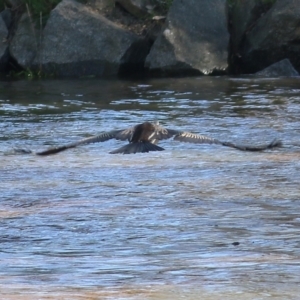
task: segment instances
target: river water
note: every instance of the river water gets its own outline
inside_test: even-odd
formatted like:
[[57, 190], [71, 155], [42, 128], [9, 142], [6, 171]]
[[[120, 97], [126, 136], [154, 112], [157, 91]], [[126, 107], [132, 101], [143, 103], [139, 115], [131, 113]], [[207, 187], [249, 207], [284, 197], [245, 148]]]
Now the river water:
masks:
[[[299, 188], [300, 166], [300, 84], [299, 78], [273, 79], [199, 77], [174, 79], [113, 81], [97, 80], [61, 80], [0, 82], [0, 193], [0, 299], [257, 299], [299, 299], [300, 289], [300, 193]], [[257, 144], [269, 142], [274, 138], [282, 139], [284, 147], [259, 153], [244, 152], [216, 145], [195, 145], [168, 140], [160, 143], [165, 151], [131, 155], [113, 155], [108, 152], [125, 144], [115, 140], [82, 146], [52, 156], [44, 157], [14, 153], [13, 148], [25, 148], [39, 151], [110, 130], [125, 128], [147, 120], [159, 120], [165, 127], [190, 131], [241, 144]]]

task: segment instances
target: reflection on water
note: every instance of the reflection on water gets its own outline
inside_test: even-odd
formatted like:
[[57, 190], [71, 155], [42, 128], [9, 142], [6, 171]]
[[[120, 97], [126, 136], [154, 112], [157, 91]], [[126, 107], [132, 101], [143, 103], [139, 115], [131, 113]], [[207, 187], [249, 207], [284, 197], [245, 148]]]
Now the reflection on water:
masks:
[[[136, 81], [24, 81], [0, 83], [0, 142], [0, 188], [1, 192], [0, 211], [1, 228], [0, 237], [0, 291], [3, 299], [298, 299], [300, 278], [299, 203], [299, 182], [300, 92], [298, 79], [265, 80], [200, 77], [195, 78]], [[40, 150], [76, 140], [104, 131], [127, 127], [146, 120], [159, 120], [167, 127], [191, 131], [239, 143], [262, 143], [271, 141], [275, 137], [282, 139], [285, 147], [261, 153], [239, 152], [233, 149], [212, 145], [182, 144], [171, 140], [160, 143], [167, 151], [132, 155], [111, 155], [107, 153], [124, 143], [113, 141], [79, 147], [50, 157], [14, 154], [13, 148], [18, 147]]]

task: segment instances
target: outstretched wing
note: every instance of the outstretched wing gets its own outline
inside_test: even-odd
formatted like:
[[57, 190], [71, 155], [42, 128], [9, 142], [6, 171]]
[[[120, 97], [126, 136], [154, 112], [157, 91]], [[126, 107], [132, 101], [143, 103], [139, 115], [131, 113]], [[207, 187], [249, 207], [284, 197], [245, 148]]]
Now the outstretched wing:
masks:
[[219, 140], [202, 135], [200, 135], [188, 132], [179, 132], [179, 133], [175, 135], [174, 140], [191, 143], [204, 144], [223, 144]]
[[282, 142], [280, 140], [274, 139], [273, 141], [267, 144], [253, 146], [247, 145], [239, 145], [229, 142], [222, 142], [222, 145], [225, 146], [237, 149], [243, 151], [263, 151], [269, 149], [275, 148], [276, 147], [280, 147], [282, 146]]
[[121, 130], [117, 130], [110, 132], [112, 137], [113, 138], [124, 141], [127, 140], [129, 141], [130, 140], [132, 135], [134, 131], [136, 126], [134, 126], [129, 128]]
[[231, 142], [223, 142], [216, 139], [188, 132], [182, 132], [175, 135], [174, 140], [185, 142], [204, 144], [202, 143], [209, 144], [218, 144], [224, 146], [233, 148], [242, 151], [262, 151], [273, 148], [282, 146], [282, 142], [276, 139], [275, 139], [271, 142], [267, 144], [257, 145], [241, 145], [235, 144]]
[[109, 131], [111, 132], [105, 132], [99, 135], [90, 137], [68, 144], [62, 146], [56, 147], [51, 148], [44, 151], [38, 152], [35, 154], [43, 156], [59, 153], [68, 149], [74, 148], [78, 146], [88, 144], [102, 142], [106, 141], [110, 139], [125, 140], [129, 140], [134, 130], [134, 127], [131, 127], [131, 128], [119, 130]]

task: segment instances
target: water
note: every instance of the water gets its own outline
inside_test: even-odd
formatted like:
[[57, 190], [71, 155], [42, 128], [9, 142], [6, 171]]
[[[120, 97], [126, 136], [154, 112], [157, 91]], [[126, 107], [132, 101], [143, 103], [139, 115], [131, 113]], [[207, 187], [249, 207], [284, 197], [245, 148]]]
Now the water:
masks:
[[[83, 80], [79, 81], [21, 81], [0, 83], [0, 156], [0, 221], [0, 299], [298, 299], [300, 290], [299, 189], [300, 162], [300, 98], [299, 79], [201, 78], [128, 81]], [[259, 153], [242, 152], [217, 145], [194, 145], [169, 140], [159, 143], [166, 151], [131, 155], [112, 155], [108, 152], [119, 147], [125, 142], [113, 141], [83, 146], [48, 157], [15, 154], [13, 148], [28, 148], [36, 151], [70, 142], [105, 131], [124, 128], [147, 120], [159, 120], [166, 127], [200, 133], [226, 141], [250, 144], [266, 143], [276, 137], [283, 141], [284, 147]]]

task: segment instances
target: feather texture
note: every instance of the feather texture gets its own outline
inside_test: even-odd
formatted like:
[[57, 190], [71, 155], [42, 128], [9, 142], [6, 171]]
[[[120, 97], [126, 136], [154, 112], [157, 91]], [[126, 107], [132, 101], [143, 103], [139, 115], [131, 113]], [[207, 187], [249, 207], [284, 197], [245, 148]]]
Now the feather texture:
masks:
[[[93, 143], [104, 142], [108, 140], [113, 139], [125, 141], [128, 140], [129, 144], [110, 152], [111, 154], [121, 153], [126, 154], [141, 153], [153, 151], [161, 151], [165, 149], [156, 145], [155, 144], [160, 140], [168, 139], [172, 137], [177, 141], [199, 144], [215, 144], [233, 148], [242, 151], [261, 151], [274, 148], [275, 147], [279, 147], [283, 144], [275, 139], [270, 143], [256, 146], [250, 145], [240, 145], [229, 142], [222, 142], [217, 139], [189, 132], [184, 132], [172, 129], [164, 128], [158, 123], [143, 122], [145, 123], [138, 124], [132, 127], [125, 129], [108, 131], [96, 136], [89, 137], [78, 141], [61, 146], [52, 148], [35, 153], [38, 155], [44, 156], [58, 153], [82, 145]], [[17, 149], [16, 152], [23, 153], [33, 153], [29, 150]]]

